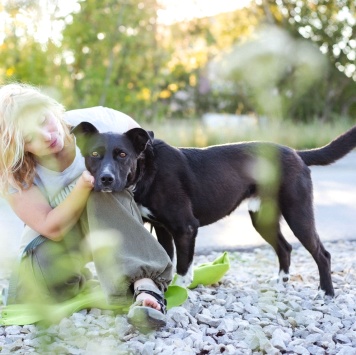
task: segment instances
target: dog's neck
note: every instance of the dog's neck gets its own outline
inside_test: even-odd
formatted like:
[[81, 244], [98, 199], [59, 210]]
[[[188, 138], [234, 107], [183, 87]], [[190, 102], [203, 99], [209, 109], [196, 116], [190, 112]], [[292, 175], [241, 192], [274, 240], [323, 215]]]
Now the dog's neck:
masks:
[[138, 159], [135, 180], [134, 178], [135, 184], [131, 186], [133, 186], [133, 190], [135, 195], [135, 199], [137, 202], [141, 202], [148, 192], [151, 185], [155, 178], [156, 173], [155, 157], [154, 152], [154, 148], [153, 144], [149, 144], [143, 153], [143, 157]]

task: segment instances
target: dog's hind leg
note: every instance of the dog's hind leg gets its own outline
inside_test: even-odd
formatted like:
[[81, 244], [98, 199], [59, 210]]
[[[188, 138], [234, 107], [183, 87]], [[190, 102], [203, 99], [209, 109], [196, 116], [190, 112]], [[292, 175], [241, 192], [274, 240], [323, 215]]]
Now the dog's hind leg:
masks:
[[265, 221], [261, 220], [261, 212], [249, 210], [250, 217], [253, 225], [257, 232], [261, 235], [263, 239], [271, 245], [274, 249], [277, 255], [279, 262], [279, 279], [281, 282], [285, 282], [289, 281], [289, 270], [291, 259], [291, 252], [292, 248], [290, 244], [286, 241], [280, 230], [279, 217], [269, 221]]
[[313, 205], [312, 184], [309, 170], [305, 175], [291, 182], [288, 187], [284, 192], [283, 199], [280, 200], [281, 212], [293, 233], [299, 240], [303, 246], [307, 249], [314, 259], [318, 267], [320, 278], [320, 286], [321, 290], [325, 291], [326, 295], [334, 296], [334, 291], [331, 276], [331, 258], [330, 253], [326, 251], [317, 233], [315, 225]]
[[307, 249], [314, 259], [318, 267], [320, 278], [320, 287], [328, 296], [334, 296], [334, 290], [331, 277], [331, 257], [329, 252], [324, 247], [316, 231], [315, 226], [313, 209], [311, 203], [311, 197], [309, 202], [301, 205], [299, 201], [297, 208], [293, 208], [291, 204], [283, 212], [283, 216], [296, 237], [297, 237], [303, 246]]

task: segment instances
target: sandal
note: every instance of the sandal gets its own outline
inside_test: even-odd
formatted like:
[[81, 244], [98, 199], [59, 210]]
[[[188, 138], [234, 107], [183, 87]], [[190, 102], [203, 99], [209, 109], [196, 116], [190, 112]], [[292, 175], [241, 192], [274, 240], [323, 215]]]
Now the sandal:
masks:
[[166, 300], [164, 299], [164, 295], [160, 290], [150, 285], [143, 286], [143, 285], [136, 288], [134, 294], [134, 300], [140, 293], [145, 293], [150, 295], [154, 297], [161, 308], [158, 310], [148, 306], [143, 306], [144, 300], [138, 300], [133, 303], [130, 308], [127, 316], [128, 322], [134, 326], [143, 333], [147, 333], [150, 331], [160, 329], [166, 325]]

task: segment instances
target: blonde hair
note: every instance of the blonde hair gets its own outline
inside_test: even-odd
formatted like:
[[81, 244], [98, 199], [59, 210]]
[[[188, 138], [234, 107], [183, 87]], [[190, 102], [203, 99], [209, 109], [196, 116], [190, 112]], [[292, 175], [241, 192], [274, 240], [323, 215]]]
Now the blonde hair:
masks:
[[[14, 83], [12, 84], [4, 85], [0, 87], [0, 194], [6, 194], [10, 186], [20, 190], [26, 189], [32, 185], [34, 180], [36, 163], [33, 154], [24, 151], [24, 138], [20, 129], [21, 119], [25, 117], [30, 110], [37, 110], [47, 109], [51, 111], [59, 121], [63, 128], [67, 139], [71, 140], [69, 129], [63, 118], [64, 108], [60, 103], [48, 96], [40, 92], [38, 88], [26, 84]], [[32, 114], [27, 117], [33, 117]]]

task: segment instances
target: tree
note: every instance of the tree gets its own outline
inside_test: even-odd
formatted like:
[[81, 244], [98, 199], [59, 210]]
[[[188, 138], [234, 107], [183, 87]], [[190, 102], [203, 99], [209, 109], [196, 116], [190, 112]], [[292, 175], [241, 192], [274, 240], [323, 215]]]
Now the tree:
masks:
[[[351, 1], [343, 0], [339, 1], [255, 0], [248, 9], [248, 18], [256, 19], [260, 22], [257, 26], [255, 21], [249, 22], [256, 25], [250, 27], [250, 38], [237, 38], [228, 51], [224, 51], [220, 57], [216, 56], [212, 62], [210, 71], [213, 85], [212, 92], [220, 102], [224, 97], [228, 110], [245, 113], [251, 110], [273, 119], [289, 118], [305, 121], [318, 118], [328, 121], [341, 114], [352, 116], [356, 110], [355, 85], [355, 6]], [[228, 93], [235, 93], [235, 97], [228, 97]], [[239, 22], [233, 23], [238, 28]]]
[[275, 21], [296, 35], [297, 34], [311, 40], [317, 44], [323, 54], [327, 55], [331, 63], [333, 63], [338, 70], [344, 73], [347, 77], [352, 78], [356, 81], [356, 69], [355, 65], [356, 55], [356, 43], [355, 39], [356, 35], [356, 6], [353, 0], [336, 0], [301, 1], [283, 0], [276, 2], [269, 0], [268, 3], [274, 16]]
[[[24, 15], [23, 10], [18, 3], [8, 1], [0, 5], [0, 11], [3, 22], [3, 38], [0, 42], [1, 53], [0, 60], [0, 77], [2, 82], [13, 81], [22, 81], [39, 83], [41, 84], [45, 82], [46, 75], [45, 74], [45, 54], [39, 43], [34, 40], [33, 36], [29, 35], [29, 24], [21, 19]], [[35, 2], [28, 2], [26, 6], [27, 11], [36, 12], [37, 8]], [[40, 78], [39, 82], [36, 78]]]
[[64, 59], [67, 63], [67, 67], [71, 78], [74, 97], [71, 101], [71, 105], [81, 106], [106, 105], [123, 111], [141, 120], [147, 119], [157, 114], [158, 108], [157, 104], [163, 75], [162, 70], [167, 59], [167, 54], [161, 50], [157, 43], [156, 17], [157, 5], [156, 0], [149, 0], [144, 2], [137, 0], [127, 0], [123, 1], [111, 0], [106, 0], [98, 2], [94, 0], [80, 1], [80, 11], [73, 15], [73, 21], [64, 29], [63, 36]]
[[[261, 5], [268, 19], [279, 26], [284, 28], [295, 37], [302, 37], [315, 43], [331, 65], [329, 70], [325, 72], [322, 80], [318, 85], [318, 90], [313, 90], [312, 94], [317, 107], [314, 114], [325, 120], [332, 118], [333, 113], [355, 116], [356, 110], [356, 67], [355, 63], [356, 57], [356, 12], [355, 2], [351, 0], [319, 0], [311, 1], [279, 0], [281, 1], [263, 0], [255, 2]], [[303, 104], [310, 99], [310, 92], [304, 96]]]
[[235, 112], [240, 101], [236, 93], [231, 90], [230, 83], [218, 81], [210, 75], [209, 63], [215, 59], [230, 51], [233, 45], [237, 43], [243, 43], [253, 32], [262, 16], [262, 12], [258, 9], [254, 11], [244, 8], [236, 11], [219, 14], [215, 16], [193, 19], [188, 22], [179, 22], [169, 26], [165, 30], [165, 39], [162, 44], [167, 51], [173, 53], [167, 66], [170, 72], [171, 83], [167, 85], [167, 101], [171, 104], [172, 114], [183, 116], [196, 116], [208, 111]]
[[61, 69], [58, 62], [60, 55], [58, 32], [54, 27], [59, 24], [58, 19], [59, 8], [57, 0], [49, 0], [40, 3], [36, 0], [24, 1], [5, 1], [0, 6], [0, 13], [2, 20], [2, 32], [0, 32], [0, 47], [1, 51], [0, 62], [0, 82], [5, 83], [17, 81], [31, 84], [41, 86], [43, 90], [60, 99], [60, 87], [62, 83]]

